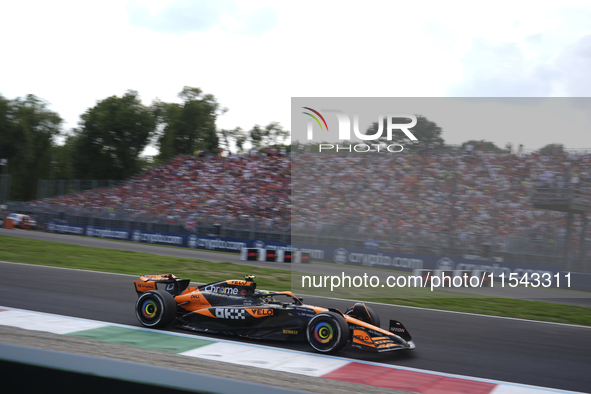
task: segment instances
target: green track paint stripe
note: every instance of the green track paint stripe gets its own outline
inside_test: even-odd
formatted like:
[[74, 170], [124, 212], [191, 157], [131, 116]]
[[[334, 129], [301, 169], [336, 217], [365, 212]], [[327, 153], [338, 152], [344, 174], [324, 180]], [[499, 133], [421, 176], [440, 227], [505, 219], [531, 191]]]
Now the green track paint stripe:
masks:
[[74, 332], [66, 335], [84, 338], [93, 339], [108, 343], [123, 344], [143, 349], [156, 350], [178, 353], [213, 344], [215, 342], [202, 339], [181, 337], [158, 332], [137, 330], [114, 326], [106, 326], [92, 329]]

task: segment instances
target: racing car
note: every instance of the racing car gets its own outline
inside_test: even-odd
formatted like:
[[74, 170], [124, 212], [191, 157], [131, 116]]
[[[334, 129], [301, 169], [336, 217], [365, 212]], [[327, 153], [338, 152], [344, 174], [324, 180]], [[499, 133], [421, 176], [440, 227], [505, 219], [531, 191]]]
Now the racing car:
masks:
[[304, 304], [302, 300], [289, 291], [273, 292], [256, 289], [255, 276], [246, 276], [241, 280], [227, 280], [191, 287], [189, 279], [181, 279], [172, 274], [143, 275], [134, 282], [138, 297], [135, 308], [136, 317], [143, 326], [151, 328], [162, 328], [173, 324], [179, 328], [208, 333], [232, 335], [256, 339], [308, 341], [313, 349], [321, 353], [331, 354], [340, 350], [350, 342], [351, 347], [379, 352], [416, 348], [412, 338], [404, 326], [398, 320], [390, 320], [388, 331], [380, 327], [380, 318], [372, 308], [362, 303], [356, 303], [344, 313], [334, 308], [326, 308]]

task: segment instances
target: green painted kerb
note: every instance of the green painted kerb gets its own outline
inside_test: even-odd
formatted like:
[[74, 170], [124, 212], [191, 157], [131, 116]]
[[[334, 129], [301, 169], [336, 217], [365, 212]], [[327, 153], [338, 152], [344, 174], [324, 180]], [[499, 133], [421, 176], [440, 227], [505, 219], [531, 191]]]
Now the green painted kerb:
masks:
[[204, 346], [210, 345], [216, 342], [193, 338], [189, 338], [149, 331], [144, 331], [114, 326], [107, 326], [98, 328], [74, 332], [66, 335], [97, 340], [104, 342], [118, 344], [123, 344], [144, 349], [156, 350], [179, 353]]

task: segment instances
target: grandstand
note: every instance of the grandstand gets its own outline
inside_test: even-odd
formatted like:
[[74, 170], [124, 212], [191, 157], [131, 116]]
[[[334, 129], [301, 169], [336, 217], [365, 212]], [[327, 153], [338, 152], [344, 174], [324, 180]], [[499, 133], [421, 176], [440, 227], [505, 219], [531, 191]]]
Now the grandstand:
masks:
[[251, 157], [232, 156], [228, 157], [183, 155], [175, 158], [168, 163], [138, 176], [117, 187], [96, 189], [44, 199], [20, 206], [12, 205], [13, 209], [25, 210], [36, 214], [41, 222], [51, 220], [67, 221], [74, 224], [173, 232], [193, 232], [199, 234], [211, 234], [231, 236], [247, 236], [254, 232], [270, 232], [263, 238], [288, 241], [290, 215], [290, 166], [289, 159], [283, 156]]
[[[569, 255], [586, 262], [589, 238], [584, 207], [591, 206], [591, 153], [518, 154], [478, 151], [467, 153], [458, 150], [438, 153], [432, 152], [391, 154], [315, 155], [301, 152], [288, 157], [279, 156], [253, 157], [213, 157], [179, 156], [170, 162], [127, 181], [118, 187], [92, 190], [35, 201], [19, 208], [35, 213], [43, 219], [53, 218], [87, 224], [117, 227], [215, 234], [229, 236], [247, 236], [257, 232], [258, 239], [288, 240], [290, 234], [298, 244], [363, 247], [368, 239], [376, 240], [379, 250], [407, 253], [454, 256], [468, 256], [526, 263], [553, 264]], [[576, 198], [569, 199], [569, 204], [578, 204], [578, 215], [571, 215], [572, 230], [580, 236], [571, 237], [567, 230], [568, 210], [550, 209], [540, 201], [550, 189], [559, 197], [576, 190]]]
[[[570, 250], [570, 255], [581, 258], [588, 235], [571, 239], [565, 244], [568, 213], [536, 209], [531, 200], [538, 188], [548, 186], [565, 191], [575, 187], [581, 190], [589, 189], [587, 180], [591, 170], [591, 154], [572, 153], [515, 155], [504, 152], [471, 152], [452, 151], [393, 155], [333, 155], [330, 159], [317, 155], [303, 155], [293, 161], [293, 234], [301, 234], [296, 243], [309, 244], [319, 234], [324, 234], [323, 245], [336, 245], [337, 239], [345, 234], [362, 247], [364, 238], [379, 240], [380, 250], [455, 257], [472, 256], [524, 263], [555, 264], [565, 256], [565, 250]], [[584, 221], [580, 217], [572, 219], [574, 228], [579, 234]], [[577, 201], [587, 205], [591, 200], [583, 193], [579, 193]], [[310, 228], [317, 229], [316, 235], [310, 234]], [[315, 185], [306, 190], [305, 184]]]

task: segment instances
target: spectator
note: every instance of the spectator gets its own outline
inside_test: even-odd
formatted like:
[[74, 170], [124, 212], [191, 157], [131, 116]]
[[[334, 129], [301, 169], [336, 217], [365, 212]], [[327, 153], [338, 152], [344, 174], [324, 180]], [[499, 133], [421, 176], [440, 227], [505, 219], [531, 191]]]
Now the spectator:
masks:
[[535, 187], [564, 187], [574, 184], [582, 191], [589, 187], [583, 181], [591, 172], [591, 154], [567, 155], [558, 159], [539, 153], [510, 156], [486, 151], [472, 152], [474, 147], [469, 144], [465, 148], [466, 155], [447, 152], [424, 155], [416, 153], [319, 155], [300, 153], [292, 158], [277, 153], [266, 157], [242, 156], [214, 157], [178, 156], [166, 164], [140, 175], [113, 189], [98, 189], [37, 201], [32, 205], [59, 208], [72, 213], [101, 212], [107, 215], [145, 220], [156, 218], [185, 226], [190, 230], [201, 224], [221, 223], [238, 227], [250, 228], [255, 224], [267, 230], [291, 228], [295, 232], [375, 241], [402, 251], [415, 244], [455, 244], [478, 247], [482, 242], [502, 243], [507, 250], [515, 246], [511, 238], [525, 236], [550, 245], [550, 241], [560, 245], [560, 230], [566, 226], [565, 213], [533, 209], [529, 197]]

